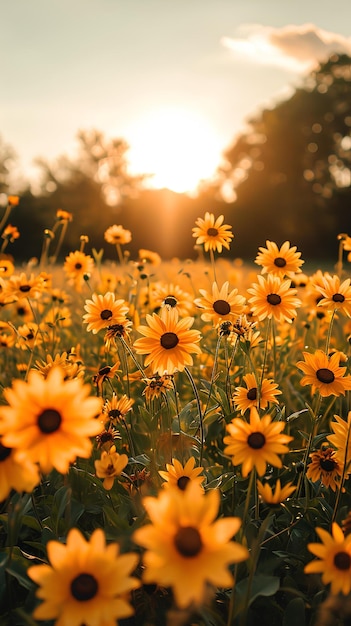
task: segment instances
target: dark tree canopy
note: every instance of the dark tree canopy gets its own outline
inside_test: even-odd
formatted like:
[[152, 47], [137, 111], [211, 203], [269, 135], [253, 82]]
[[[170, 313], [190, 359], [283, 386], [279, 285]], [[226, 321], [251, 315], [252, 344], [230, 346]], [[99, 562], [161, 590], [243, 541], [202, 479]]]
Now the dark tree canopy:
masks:
[[250, 254], [267, 239], [282, 241], [288, 238], [312, 256], [319, 257], [335, 254], [337, 233], [351, 230], [351, 213], [350, 209], [351, 193], [351, 57], [334, 55], [307, 78], [303, 87], [297, 89], [291, 98], [263, 111], [258, 117], [250, 121], [248, 131], [242, 134], [225, 154], [225, 163], [219, 174], [219, 186], [231, 185], [236, 195], [236, 201], [231, 210], [234, 229], [241, 234], [237, 239], [244, 242], [245, 249]]

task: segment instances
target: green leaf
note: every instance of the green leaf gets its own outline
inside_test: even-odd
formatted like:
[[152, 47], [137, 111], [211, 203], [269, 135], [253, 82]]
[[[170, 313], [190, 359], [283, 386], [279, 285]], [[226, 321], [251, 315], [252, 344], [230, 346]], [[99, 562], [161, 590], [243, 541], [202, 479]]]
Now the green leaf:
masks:
[[[278, 591], [280, 584], [280, 578], [276, 576], [257, 574], [253, 578], [248, 601], [248, 607], [260, 596], [273, 596]], [[237, 608], [235, 614], [238, 615], [243, 610], [248, 588], [249, 581], [248, 577], [238, 583], [235, 588], [235, 593]]]
[[306, 623], [305, 618], [305, 603], [303, 599], [298, 597], [290, 601], [286, 608], [283, 618], [282, 626], [296, 626], [297, 624], [300, 626], [305, 626]]
[[[28, 561], [22, 554], [19, 548], [15, 547], [12, 551], [11, 556], [11, 560], [6, 568], [6, 572], [16, 578], [21, 586], [27, 589], [31, 589], [33, 586], [33, 584], [28, 577], [26, 572], [27, 572]], [[10, 548], [7, 548], [8, 553]]]

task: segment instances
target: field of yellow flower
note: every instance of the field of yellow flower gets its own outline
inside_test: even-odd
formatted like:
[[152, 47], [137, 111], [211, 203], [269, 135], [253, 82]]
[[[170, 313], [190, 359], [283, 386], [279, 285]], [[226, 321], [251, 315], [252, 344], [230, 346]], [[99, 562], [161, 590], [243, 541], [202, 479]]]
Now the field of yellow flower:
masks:
[[133, 234], [114, 223], [105, 233], [106, 246], [114, 251], [116, 262], [104, 260], [104, 250], [96, 251], [83, 233], [77, 248], [60, 260], [61, 246], [72, 215], [59, 209], [54, 227], [45, 231], [41, 254], [20, 267], [10, 254], [11, 244], [20, 234], [8, 221], [19, 200], [11, 195], [0, 225], [2, 244], [0, 259], [0, 387], [0, 626], [257, 626], [312, 626], [350, 624], [351, 564], [350, 407], [351, 284], [346, 272], [351, 253], [351, 236], [339, 235], [339, 255], [333, 273], [322, 268], [305, 275], [303, 255], [292, 243], [267, 241], [249, 267], [221, 256], [223, 248], [229, 250], [235, 233], [222, 217], [207, 213], [196, 221], [192, 234], [202, 259], [162, 261], [157, 253], [143, 248], [135, 260], [127, 252]]

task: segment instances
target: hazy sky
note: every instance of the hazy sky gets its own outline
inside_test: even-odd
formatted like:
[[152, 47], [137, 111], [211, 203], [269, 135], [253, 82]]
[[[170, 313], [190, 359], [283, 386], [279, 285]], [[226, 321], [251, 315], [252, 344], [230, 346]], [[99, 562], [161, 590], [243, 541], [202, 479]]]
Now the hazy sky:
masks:
[[131, 163], [136, 167], [153, 167], [151, 137], [165, 132], [165, 126], [157, 128], [157, 118], [175, 129], [183, 114], [186, 127], [199, 122], [198, 136], [204, 136], [203, 152], [208, 145], [213, 155], [229, 145], [246, 118], [290, 87], [299, 84], [303, 75], [318, 58], [324, 58], [332, 49], [351, 52], [351, 2], [343, 0], [187, 0], [0, 0], [1, 14], [0, 61], [1, 88], [0, 109], [0, 136], [14, 147], [26, 172], [35, 156], [52, 158], [74, 149], [77, 130], [95, 128], [104, 131], [108, 137], [123, 137], [131, 146]]

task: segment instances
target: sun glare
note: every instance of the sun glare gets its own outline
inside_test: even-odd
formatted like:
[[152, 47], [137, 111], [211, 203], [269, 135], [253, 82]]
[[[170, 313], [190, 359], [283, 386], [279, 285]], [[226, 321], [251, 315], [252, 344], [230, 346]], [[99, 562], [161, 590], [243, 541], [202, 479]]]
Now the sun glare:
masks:
[[219, 164], [223, 148], [220, 138], [207, 120], [200, 115], [179, 109], [162, 109], [145, 116], [133, 129], [128, 138], [130, 146], [129, 156], [130, 170], [134, 173], [144, 173], [151, 174], [149, 185], [155, 188], [167, 188], [176, 192], [194, 192], [200, 181], [211, 177]]

